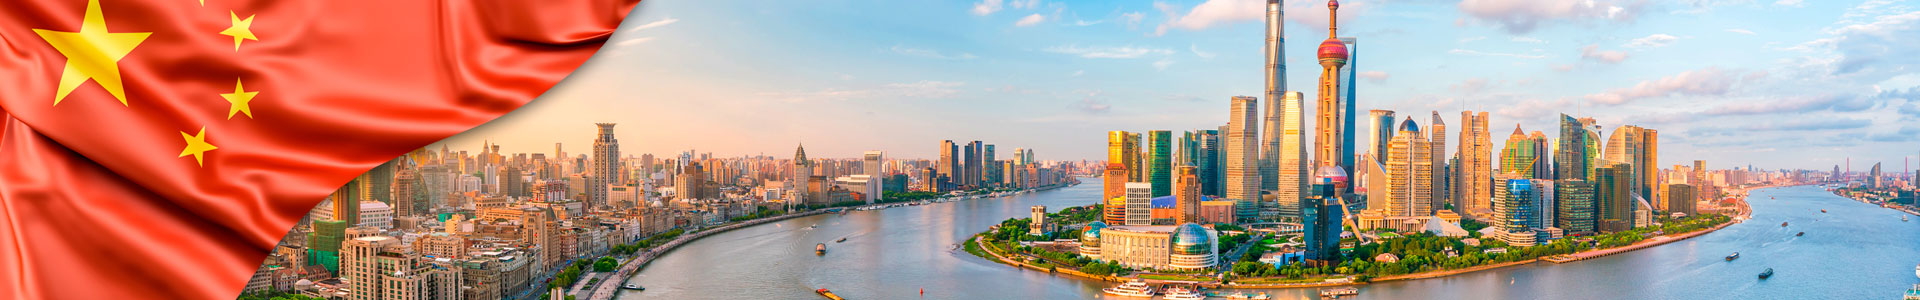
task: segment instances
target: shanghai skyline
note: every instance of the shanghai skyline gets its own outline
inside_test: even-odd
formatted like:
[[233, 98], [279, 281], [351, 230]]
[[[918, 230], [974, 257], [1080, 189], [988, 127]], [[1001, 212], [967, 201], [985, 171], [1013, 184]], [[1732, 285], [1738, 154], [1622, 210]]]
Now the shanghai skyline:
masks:
[[[1002, 3], [996, 10], [977, 2], [917, 5], [883, 3], [835, 4], [646, 2], [594, 63], [524, 110], [446, 142], [465, 149], [491, 138], [515, 152], [543, 152], [555, 141], [577, 150], [590, 145], [591, 135], [575, 134], [592, 122], [616, 122], [627, 128], [695, 127], [700, 130], [629, 130], [622, 133], [637, 153], [673, 153], [690, 149], [725, 156], [780, 153], [798, 143], [812, 144], [820, 157], [857, 157], [862, 150], [883, 149], [900, 158], [933, 158], [921, 134], [1053, 149], [1042, 159], [1100, 159], [1098, 145], [1106, 130], [1208, 129], [1225, 122], [1219, 112], [1233, 95], [1263, 96], [1260, 63], [1261, 10], [1222, 9], [1260, 1], [1167, 2], [1162, 11], [1146, 3]], [[1358, 108], [1450, 116], [1462, 110], [1493, 111], [1491, 128], [1551, 129], [1558, 113], [1594, 117], [1604, 126], [1633, 125], [1663, 127], [1669, 157], [1703, 157], [1766, 168], [1827, 169], [1851, 157], [1858, 169], [1877, 161], [1895, 166], [1915, 151], [1901, 148], [1919, 134], [1920, 102], [1913, 100], [1920, 77], [1899, 74], [1919, 61], [1896, 57], [1900, 50], [1849, 46], [1915, 30], [1913, 8], [1899, 3], [1725, 3], [1620, 5], [1616, 17], [1515, 6], [1516, 11], [1488, 11], [1494, 1], [1467, 1], [1457, 5], [1349, 0], [1343, 35], [1361, 36], [1353, 66], [1360, 72]], [[1287, 17], [1289, 87], [1313, 87], [1311, 43], [1325, 30], [1323, 14], [1294, 12]], [[868, 23], [887, 24], [898, 29], [822, 42], [776, 36], [808, 36]], [[1744, 22], [1742, 18], [1795, 15], [1772, 23]], [[1312, 3], [1293, 1], [1287, 10], [1312, 13]], [[756, 18], [720, 18], [738, 11], [752, 11]], [[744, 37], [722, 40], [698, 38], [722, 34]], [[862, 10], [894, 11], [898, 14], [866, 14]], [[713, 132], [739, 137], [712, 140]], [[1033, 14], [1044, 20], [1020, 26]], [[1762, 51], [1724, 51], [1744, 46]]]

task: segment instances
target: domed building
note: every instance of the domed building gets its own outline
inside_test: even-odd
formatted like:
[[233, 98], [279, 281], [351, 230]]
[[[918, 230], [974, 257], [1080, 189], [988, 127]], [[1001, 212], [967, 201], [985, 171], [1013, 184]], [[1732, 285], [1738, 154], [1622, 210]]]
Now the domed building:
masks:
[[1087, 224], [1080, 238], [1079, 255], [1095, 259], [1101, 258], [1101, 238], [1102, 230], [1108, 227], [1105, 223], [1099, 221], [1095, 221]]
[[1107, 261], [1113, 261], [1130, 268], [1157, 269], [1199, 269], [1217, 266], [1217, 258], [1214, 254], [1217, 250], [1218, 235], [1215, 231], [1199, 225], [1189, 223], [1177, 226], [1115, 226], [1102, 229], [1099, 233], [1099, 244], [1100, 258]]
[[1171, 236], [1171, 244], [1170, 267], [1174, 269], [1192, 270], [1213, 267], [1217, 265], [1218, 237], [1216, 232], [1192, 223], [1187, 223], [1176, 227]]

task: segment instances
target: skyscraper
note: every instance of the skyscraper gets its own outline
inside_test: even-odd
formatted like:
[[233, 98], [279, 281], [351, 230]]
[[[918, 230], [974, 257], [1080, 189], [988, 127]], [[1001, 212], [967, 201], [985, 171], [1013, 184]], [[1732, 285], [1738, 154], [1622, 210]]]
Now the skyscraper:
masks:
[[1696, 192], [1693, 186], [1688, 184], [1670, 184], [1668, 188], [1668, 194], [1669, 198], [1668, 203], [1669, 206], [1668, 211], [1674, 213], [1682, 213], [1688, 216], [1695, 216], [1697, 213], [1695, 206], [1697, 199]]
[[592, 210], [600, 206], [607, 205], [608, 197], [607, 191], [609, 186], [615, 185], [619, 174], [619, 146], [613, 130], [615, 123], [595, 123], [598, 128], [598, 136], [594, 142], [594, 151], [592, 161], [592, 168], [588, 186], [584, 188], [588, 193], [587, 210]]
[[1431, 123], [1425, 132], [1431, 135], [1429, 148], [1431, 155], [1432, 170], [1431, 189], [1431, 204], [1433, 210], [1443, 209], [1445, 205], [1450, 203], [1451, 194], [1448, 190], [1450, 180], [1446, 150], [1448, 144], [1447, 139], [1446, 126], [1437, 111], [1432, 111], [1431, 116]]
[[1108, 135], [1108, 162], [1125, 164], [1128, 174], [1126, 182], [1139, 182], [1143, 178], [1139, 175], [1145, 173], [1141, 170], [1146, 166], [1139, 164], [1140, 149], [1137, 134], [1124, 131], [1110, 131]]
[[1125, 224], [1126, 216], [1126, 185], [1128, 181], [1127, 175], [1129, 172], [1125, 164], [1116, 162], [1108, 162], [1103, 179], [1103, 194], [1102, 201], [1104, 210], [1102, 220], [1110, 224]]
[[1196, 143], [1198, 147], [1194, 165], [1199, 167], [1198, 174], [1203, 195], [1221, 196], [1222, 174], [1220, 159], [1223, 155], [1221, 151], [1223, 146], [1221, 139], [1220, 130], [1195, 130]]
[[936, 167], [944, 181], [935, 185], [944, 186], [950, 184], [958, 185], [964, 173], [962, 164], [965, 159], [960, 149], [960, 145], [951, 140], [943, 140], [940, 144], [940, 160]]
[[1324, 266], [1336, 263], [1341, 260], [1339, 248], [1343, 217], [1342, 202], [1340, 191], [1348, 184], [1348, 177], [1339, 167], [1330, 165], [1318, 167], [1311, 182], [1309, 196], [1299, 199], [1302, 217], [1302, 239], [1304, 256], [1310, 265]]
[[1641, 140], [1641, 146], [1637, 164], [1637, 183], [1639, 194], [1654, 205], [1654, 209], [1667, 210], [1667, 197], [1659, 192], [1666, 186], [1660, 183], [1659, 176], [1660, 169], [1657, 158], [1658, 144], [1658, 131], [1654, 129], [1642, 128], [1640, 136]]
[[1538, 154], [1534, 139], [1530, 138], [1517, 124], [1515, 130], [1506, 140], [1506, 144], [1501, 153], [1500, 168], [1500, 173], [1515, 175], [1513, 179], [1531, 179], [1536, 178], [1535, 167]]
[[1557, 207], [1555, 221], [1555, 226], [1563, 230], [1565, 234], [1581, 236], [1591, 235], [1596, 232], [1597, 214], [1596, 209], [1598, 205], [1592, 182], [1584, 179], [1560, 179], [1555, 184], [1556, 190], [1555, 194]]
[[1397, 130], [1394, 111], [1388, 110], [1371, 110], [1365, 120], [1370, 129], [1366, 133], [1363, 141], [1368, 150], [1362, 155], [1371, 155], [1375, 161], [1384, 162], [1388, 161], [1387, 154], [1389, 146]]
[[[874, 150], [876, 151], [866, 151], [863, 155], [862, 173], [870, 176], [869, 182], [867, 183], [871, 190], [879, 191], [884, 189], [872, 188], [873, 187], [884, 187], [886, 175], [882, 168], [885, 155], [882, 151]], [[870, 197], [874, 199], [880, 199], [882, 195], [871, 195]]]
[[1282, 122], [1280, 130], [1268, 134], [1280, 136], [1280, 142], [1276, 149], [1268, 150], [1278, 153], [1279, 169], [1275, 180], [1278, 184], [1274, 194], [1280, 203], [1280, 217], [1284, 219], [1300, 219], [1300, 199], [1306, 196], [1309, 166], [1309, 162], [1305, 145], [1305, 122], [1303, 93], [1295, 91], [1285, 92], [1281, 100], [1284, 104], [1281, 114]]
[[1432, 172], [1431, 151], [1429, 144], [1416, 124], [1409, 118], [1401, 123], [1397, 135], [1391, 139], [1386, 150], [1385, 171], [1389, 182], [1370, 182], [1369, 190], [1383, 188], [1388, 189], [1388, 200], [1383, 202], [1388, 205], [1383, 208], [1368, 207], [1371, 209], [1384, 209], [1387, 216], [1402, 217], [1426, 216], [1432, 214]]
[[1630, 230], [1633, 223], [1632, 214], [1633, 210], [1632, 185], [1632, 165], [1624, 163], [1614, 163], [1604, 167], [1596, 169], [1596, 177], [1594, 182], [1598, 216], [1597, 230], [1603, 233], [1609, 233]]
[[1488, 127], [1489, 112], [1480, 112], [1476, 115], [1473, 111], [1462, 111], [1461, 139], [1458, 154], [1460, 163], [1455, 167], [1454, 186], [1456, 212], [1464, 216], [1484, 217], [1491, 212], [1490, 202], [1491, 198], [1492, 162], [1492, 148]]
[[[1358, 107], [1356, 99], [1357, 49], [1357, 39], [1353, 37], [1344, 37], [1339, 39], [1341, 43], [1345, 45], [1347, 52], [1346, 59], [1347, 65], [1341, 72], [1345, 89], [1344, 94], [1340, 94], [1344, 107], [1341, 111], [1340, 124], [1341, 130], [1339, 134], [1340, 140], [1340, 167], [1350, 175], [1355, 174], [1356, 166], [1356, 154], [1360, 148], [1356, 148], [1356, 128]], [[1357, 184], [1348, 184], [1341, 193], [1354, 193]], [[1331, 8], [1337, 8], [1337, 3], [1329, 0], [1330, 16], [1333, 12]], [[1333, 30], [1332, 26], [1330, 26], [1330, 39]], [[1330, 24], [1335, 19], [1330, 17]]]
[[1196, 223], [1201, 223], [1199, 216], [1200, 202], [1202, 197], [1197, 167], [1189, 166], [1182, 166], [1177, 169], [1175, 178], [1173, 194], [1176, 200], [1175, 208], [1180, 212], [1175, 219], [1175, 224]]
[[1490, 225], [1495, 228], [1496, 238], [1500, 239], [1513, 246], [1533, 246], [1535, 242], [1535, 233], [1531, 228], [1534, 211], [1532, 179], [1521, 179], [1517, 173], [1502, 172], [1494, 177], [1496, 185], [1494, 192], [1494, 219]]
[[1278, 0], [1267, 0], [1267, 26], [1265, 50], [1266, 66], [1266, 85], [1265, 96], [1268, 102], [1265, 120], [1265, 129], [1267, 133], [1262, 144], [1259, 169], [1262, 180], [1260, 191], [1274, 191], [1280, 188], [1279, 176], [1282, 153], [1275, 151], [1281, 145], [1281, 136], [1278, 134], [1286, 121], [1282, 117], [1284, 106], [1281, 100], [1286, 91], [1284, 49], [1284, 5]]
[[[1592, 169], [1586, 148], [1588, 133], [1583, 124], [1576, 119], [1565, 114], [1560, 114], [1559, 138], [1558, 143], [1553, 159], [1555, 163], [1555, 179], [1560, 180], [1576, 179], [1581, 180], [1589, 180]], [[1562, 227], [1570, 232], [1574, 230]]]
[[1146, 139], [1148, 156], [1148, 180], [1152, 188], [1152, 195], [1156, 197], [1165, 196], [1172, 193], [1172, 136], [1170, 131], [1162, 130], [1154, 130], [1147, 133]]
[[[1257, 112], [1258, 98], [1245, 96], [1236, 96], [1231, 99], [1231, 104], [1226, 143], [1225, 176], [1224, 197], [1252, 207], [1258, 199], [1260, 180], [1257, 168], [1258, 138]], [[1237, 210], [1242, 205], [1235, 205]]]
[[964, 179], [956, 185], [971, 187], [977, 187], [981, 182], [984, 165], [984, 150], [981, 141], [971, 141], [964, 148], [965, 159], [964, 170]]
[[1339, 71], [1345, 65], [1350, 54], [1345, 43], [1337, 39], [1337, 1], [1329, 1], [1329, 31], [1328, 38], [1322, 42], [1317, 51], [1318, 60], [1322, 68], [1319, 87], [1316, 128], [1318, 132], [1315, 143], [1317, 166], [1331, 166], [1342, 167], [1343, 171], [1350, 170], [1344, 157], [1351, 155], [1343, 150], [1350, 147], [1343, 145], [1345, 141], [1341, 127], [1347, 125], [1341, 122], [1351, 118], [1341, 118], [1340, 84]]

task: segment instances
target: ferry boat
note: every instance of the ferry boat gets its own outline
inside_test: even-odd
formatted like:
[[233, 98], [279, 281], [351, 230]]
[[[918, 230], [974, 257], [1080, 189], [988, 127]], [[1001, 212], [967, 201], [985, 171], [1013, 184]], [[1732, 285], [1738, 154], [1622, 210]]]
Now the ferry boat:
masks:
[[1736, 259], [1740, 257], [1740, 254], [1737, 252], [1735, 252], [1730, 255], [1726, 256], [1725, 259], [1727, 261], [1731, 261]]
[[1146, 284], [1144, 280], [1135, 279], [1118, 286], [1103, 289], [1104, 293], [1111, 295], [1126, 297], [1135, 297], [1150, 298], [1155, 295], [1153, 288]]
[[816, 245], [816, 255], [822, 255], [826, 252], [826, 248], [824, 244], [824, 243], [820, 243]]
[[1827, 210], [1823, 209], [1820, 211], [1823, 213], [1827, 213]]
[[1190, 289], [1175, 286], [1165, 289], [1163, 299], [1170, 300], [1202, 300], [1207, 297], [1200, 293]]
[[621, 288], [631, 290], [645, 291], [645, 288], [636, 284], [629, 283], [621, 286]]
[[1767, 279], [1774, 274], [1774, 273], [1773, 269], [1769, 268], [1768, 268], [1763, 272], [1759, 274], [1758, 275], [1758, 279], [1763, 279], [1761, 280]]
[[1251, 300], [1268, 300], [1270, 299], [1269, 295], [1263, 292], [1261, 292], [1254, 295], [1249, 298]]
[[1357, 288], [1349, 287], [1343, 287], [1345, 288], [1327, 289], [1320, 290], [1320, 296], [1323, 298], [1332, 298], [1336, 299], [1345, 296], [1350, 296], [1359, 294]]
[[1788, 226], [1788, 222], [1783, 222], [1781, 225], [1781, 227], [1786, 227]]
[[1223, 297], [1232, 300], [1244, 300], [1249, 298], [1249, 296], [1240, 292], [1236, 292], [1231, 294], [1227, 294], [1215, 295], [1217, 297]]
[[1920, 284], [1917, 284], [1913, 287], [1906, 291], [1903, 300], [1920, 300]]

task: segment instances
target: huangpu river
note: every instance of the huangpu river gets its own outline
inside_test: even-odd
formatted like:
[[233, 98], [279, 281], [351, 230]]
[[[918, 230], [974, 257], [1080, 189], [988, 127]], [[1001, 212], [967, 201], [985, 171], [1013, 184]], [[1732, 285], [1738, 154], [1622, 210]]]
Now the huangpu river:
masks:
[[[1433, 279], [1389, 282], [1360, 286], [1357, 299], [1895, 299], [1919, 281], [1914, 271], [1920, 260], [1920, 219], [1903, 223], [1900, 212], [1834, 196], [1813, 185], [1755, 190], [1748, 199], [1754, 210], [1753, 219], [1698, 237], [1622, 254], [1563, 264], [1545, 262]], [[1108, 283], [1015, 268], [973, 256], [955, 247], [969, 236], [1008, 218], [1028, 216], [1031, 205], [1045, 205], [1050, 211], [1093, 203], [1100, 193], [1098, 180], [1082, 179], [1090, 184], [1022, 195], [798, 218], [722, 233], [690, 243], [659, 258], [629, 281], [648, 288], [644, 291], [622, 291], [619, 299], [821, 299], [812, 291], [823, 287], [849, 299], [1067, 299], [1112, 298], [1099, 293]], [[1260, 290], [1281, 299], [1317, 299], [1317, 289]], [[828, 254], [817, 257], [812, 250], [817, 243], [827, 243]], [[1777, 273], [1765, 281], [1755, 277], [1768, 267]], [[1729, 263], [1722, 258], [1738, 250], [1742, 257]]]

